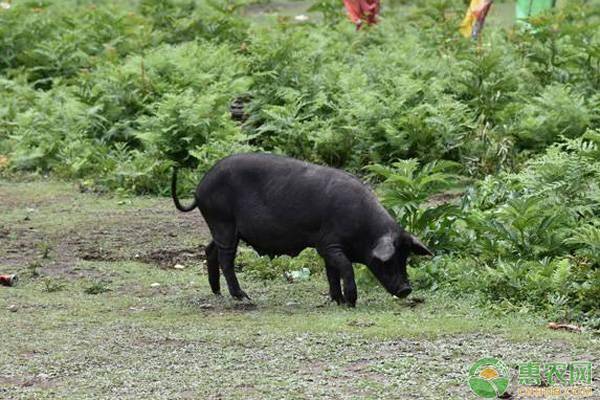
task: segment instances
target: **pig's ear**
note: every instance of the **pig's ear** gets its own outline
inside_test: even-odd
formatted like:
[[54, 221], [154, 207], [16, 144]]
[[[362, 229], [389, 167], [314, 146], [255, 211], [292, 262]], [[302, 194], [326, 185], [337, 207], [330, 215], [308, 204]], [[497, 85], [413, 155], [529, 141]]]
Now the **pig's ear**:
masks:
[[383, 262], [388, 261], [393, 255], [395, 251], [393, 240], [391, 235], [385, 235], [380, 238], [372, 252], [373, 257], [378, 259]]
[[417, 238], [414, 235], [410, 235], [411, 243], [411, 251], [415, 254], [420, 255], [424, 255], [433, 256], [434, 254]]

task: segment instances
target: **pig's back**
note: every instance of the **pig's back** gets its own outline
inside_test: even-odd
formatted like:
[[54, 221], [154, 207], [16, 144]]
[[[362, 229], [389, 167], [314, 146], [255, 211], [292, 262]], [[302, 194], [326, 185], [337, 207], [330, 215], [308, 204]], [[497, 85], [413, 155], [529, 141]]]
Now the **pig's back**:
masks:
[[366, 211], [363, 204], [375, 201], [370, 190], [357, 179], [346, 172], [285, 157], [266, 154], [239, 154], [222, 159], [207, 173], [198, 188], [197, 197], [200, 210], [209, 224], [216, 219], [234, 222], [241, 238], [263, 253], [272, 254], [292, 254], [306, 247], [313, 247], [328, 230], [334, 229], [332, 219], [346, 219], [338, 223], [346, 225], [346, 231], [356, 228], [362, 221], [361, 215]]

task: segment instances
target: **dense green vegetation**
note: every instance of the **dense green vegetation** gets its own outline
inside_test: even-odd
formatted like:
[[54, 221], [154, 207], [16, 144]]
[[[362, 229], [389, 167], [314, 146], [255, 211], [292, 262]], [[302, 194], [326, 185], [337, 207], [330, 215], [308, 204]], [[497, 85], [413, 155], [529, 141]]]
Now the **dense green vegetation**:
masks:
[[[436, 0], [413, 6], [389, 4], [379, 25], [356, 33], [332, 0], [318, 1], [314, 9], [323, 11], [312, 22], [300, 23], [286, 17], [255, 24], [241, 2], [188, 2], [155, 0], [97, 5], [67, 0], [52, 2], [18, 2], [0, 13], [0, 167], [4, 172], [33, 171], [79, 180], [89, 189], [166, 194], [171, 167], [175, 162], [187, 168], [181, 190], [190, 190], [200, 174], [221, 157], [239, 151], [271, 151], [350, 170], [374, 182], [383, 201], [403, 225], [425, 239], [438, 255], [432, 260], [418, 260], [411, 273], [420, 288], [480, 294], [481, 302], [501, 310], [540, 311], [551, 318], [574, 320], [600, 327], [600, 4], [596, 1], [572, 1], [567, 7], [531, 20], [528, 25], [507, 28], [487, 27], [481, 44], [460, 38], [456, 30], [464, 10], [462, 2]], [[230, 118], [229, 105], [237, 96], [243, 98], [248, 119], [241, 125]], [[256, 276], [276, 276], [260, 261]]]

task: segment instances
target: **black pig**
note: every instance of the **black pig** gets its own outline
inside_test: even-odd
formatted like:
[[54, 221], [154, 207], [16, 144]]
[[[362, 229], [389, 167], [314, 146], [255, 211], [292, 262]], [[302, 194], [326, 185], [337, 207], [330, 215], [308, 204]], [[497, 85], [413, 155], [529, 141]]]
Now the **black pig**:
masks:
[[[176, 168], [172, 178], [172, 196], [177, 209], [186, 212], [198, 207], [208, 225], [213, 239], [206, 249], [209, 282], [214, 293], [220, 294], [220, 266], [226, 279], [230, 294], [236, 299], [249, 298], [240, 287], [234, 269], [234, 260], [240, 238], [260, 254], [272, 256], [283, 255], [295, 256], [308, 247], [315, 248], [325, 262], [332, 300], [355, 307], [357, 292], [352, 263], [366, 264], [389, 293], [404, 298], [412, 291], [406, 269], [409, 254], [432, 255], [431, 251], [415, 237], [402, 229], [382, 206], [371, 190], [354, 176], [346, 172], [285, 157], [266, 154], [238, 154], [220, 160], [206, 174], [196, 189], [194, 202], [188, 206], [181, 205], [176, 194]], [[344, 287], [342, 294], [341, 280]]]

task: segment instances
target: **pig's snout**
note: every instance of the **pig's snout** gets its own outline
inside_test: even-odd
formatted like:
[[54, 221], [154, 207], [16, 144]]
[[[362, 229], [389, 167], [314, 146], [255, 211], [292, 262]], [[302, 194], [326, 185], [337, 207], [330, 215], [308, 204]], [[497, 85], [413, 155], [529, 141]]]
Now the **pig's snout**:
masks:
[[400, 298], [404, 298], [408, 296], [412, 291], [412, 287], [408, 283], [404, 283], [406, 284], [401, 285], [399, 289], [396, 291], [395, 295]]

